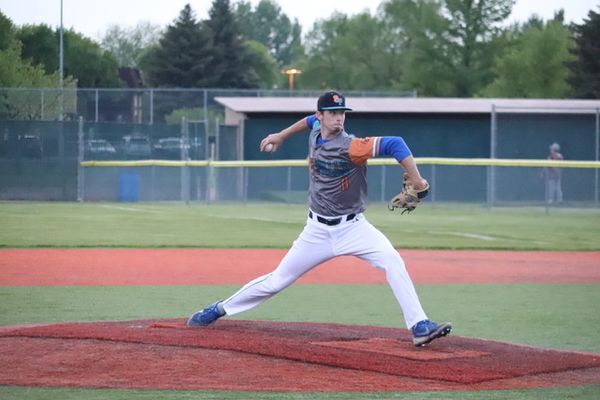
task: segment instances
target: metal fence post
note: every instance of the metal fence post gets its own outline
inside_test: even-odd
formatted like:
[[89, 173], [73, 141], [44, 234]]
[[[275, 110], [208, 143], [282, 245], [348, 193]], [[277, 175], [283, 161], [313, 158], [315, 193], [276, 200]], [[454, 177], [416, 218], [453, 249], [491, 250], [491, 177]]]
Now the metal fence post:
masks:
[[211, 143], [210, 145], [208, 163], [207, 167], [206, 190], [207, 195], [206, 198], [206, 203], [209, 204], [217, 198], [216, 194], [215, 169], [212, 162], [215, 158], [215, 144]]
[[[207, 89], [205, 89], [203, 90], [204, 94], [204, 120], [207, 121], [207, 130], [208, 128], [208, 96]], [[208, 129], [206, 133], [208, 136]]]
[[382, 166], [381, 177], [381, 202], [386, 202], [385, 194], [386, 184], [386, 166], [384, 165]]
[[150, 107], [149, 114], [150, 114], [149, 119], [149, 124], [152, 125], [153, 125], [154, 115], [154, 90], [152, 89], [150, 89], [150, 98], [149, 103], [150, 101], [149, 109]]
[[248, 198], [248, 190], [249, 172], [249, 168], [245, 167], [242, 168], [243, 189], [243, 200], [244, 204], [247, 204]]
[[99, 91], [97, 88], [95, 91], [95, 122], [98, 122], [99, 120]]
[[45, 98], [44, 93], [45, 95], [45, 91], [42, 87], [41, 91], [41, 95], [40, 97], [41, 103], [41, 107], [40, 114], [41, 120], [44, 120], [45, 118], [45, 114], [44, 110], [45, 106]]
[[[217, 160], [219, 159], [220, 149], [220, 121], [219, 117], [216, 117], [215, 122], [215, 139], [216, 155], [215, 159]], [[207, 130], [209, 126], [210, 125], [207, 120]], [[207, 137], [208, 135], [208, 130], [207, 132]]]
[[288, 203], [292, 202], [291, 188], [292, 182], [292, 171], [291, 166], [288, 166], [287, 169], [287, 175], [286, 188], [287, 194], [286, 203]]
[[[496, 146], [497, 140], [497, 114], [496, 105], [492, 103], [491, 110], [491, 119], [490, 142], [490, 158], [493, 159], [497, 158], [497, 150]], [[495, 166], [488, 166], [488, 173], [487, 202], [488, 208], [492, 208], [494, 204], [495, 200], [495, 171]]]
[[436, 200], [436, 191], [437, 187], [436, 174], [436, 165], [432, 163], [431, 168], [431, 202], [435, 204]]
[[180, 159], [182, 163], [181, 170], [180, 182], [181, 194], [181, 200], [188, 204], [189, 204], [190, 192], [190, 187], [191, 185], [189, 181], [190, 177], [187, 164], [188, 158], [188, 153], [185, 147], [189, 140], [189, 124], [185, 117], [182, 117], [181, 138]]
[[[600, 160], [600, 108], [596, 108], [596, 161]], [[598, 177], [598, 167], [593, 171], [595, 171], [595, 175], [594, 196], [594, 200], [598, 205], [598, 184], [599, 186]]]
[[155, 175], [156, 168], [157, 167], [153, 166], [151, 168], [151, 173], [150, 177], [151, 181], [150, 190], [150, 197], [151, 201], [155, 201], [156, 200], [155, 185], [155, 180], [156, 182]]
[[82, 163], [84, 160], [84, 138], [83, 117], [79, 116], [78, 127], [78, 151], [77, 182], [77, 201], [81, 203], [84, 199], [84, 188], [85, 184], [84, 169]]

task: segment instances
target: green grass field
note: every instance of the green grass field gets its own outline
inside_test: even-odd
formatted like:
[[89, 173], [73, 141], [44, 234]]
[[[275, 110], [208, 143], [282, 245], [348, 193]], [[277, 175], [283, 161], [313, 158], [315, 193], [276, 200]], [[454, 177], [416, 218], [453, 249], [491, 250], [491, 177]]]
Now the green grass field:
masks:
[[[297, 205], [267, 204], [240, 204], [218, 205], [167, 203], [0, 203], [0, 247], [121, 247], [288, 248], [301, 230], [306, 218], [306, 207]], [[373, 204], [366, 214], [370, 221], [385, 233], [397, 248], [548, 250], [600, 250], [600, 208], [590, 209], [554, 208], [546, 215], [544, 208], [486, 208], [479, 205], [435, 205], [425, 204], [411, 214], [400, 215], [399, 211], [389, 212], [384, 204]]]
[[[5, 248], [26, 247], [255, 247], [287, 248], [299, 233], [305, 218], [305, 207], [267, 204], [194, 205], [146, 203], [0, 203], [0, 246]], [[600, 314], [595, 310], [600, 302], [600, 285], [550, 284], [419, 285], [417, 289], [425, 308], [433, 319], [452, 320], [456, 335], [494, 339], [537, 346], [600, 353]], [[366, 216], [400, 248], [556, 250], [600, 250], [600, 209], [552, 209], [547, 215], [543, 208], [496, 208], [491, 210], [478, 206], [426, 205], [410, 215], [388, 212], [383, 205], [373, 204]], [[116, 286], [0, 287], [0, 325], [41, 322], [82, 321], [183, 317], [213, 300], [230, 294], [237, 286], [226, 285], [203, 286]], [[356, 394], [233, 392], [207, 391], [103, 390], [68, 388], [29, 388], [0, 386], [1, 399], [313, 399], [600, 399], [600, 385], [524, 390], [472, 392], [404, 392]], [[238, 317], [242, 319], [331, 322], [402, 327], [402, 318], [389, 288], [383, 285], [295, 285], [265, 304]]]

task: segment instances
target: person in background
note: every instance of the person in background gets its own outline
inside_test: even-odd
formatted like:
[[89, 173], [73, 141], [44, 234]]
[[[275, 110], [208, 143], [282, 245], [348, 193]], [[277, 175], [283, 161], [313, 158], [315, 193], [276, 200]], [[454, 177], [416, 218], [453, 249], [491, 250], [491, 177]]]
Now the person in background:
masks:
[[[563, 196], [561, 184], [561, 177], [562, 173], [561, 168], [555, 167], [546, 167], [544, 170], [544, 174], [546, 189], [546, 200], [547, 204], [560, 203], [563, 201]], [[564, 158], [560, 151], [560, 145], [555, 142], [550, 145], [548, 159], [551, 160], [563, 160]]]

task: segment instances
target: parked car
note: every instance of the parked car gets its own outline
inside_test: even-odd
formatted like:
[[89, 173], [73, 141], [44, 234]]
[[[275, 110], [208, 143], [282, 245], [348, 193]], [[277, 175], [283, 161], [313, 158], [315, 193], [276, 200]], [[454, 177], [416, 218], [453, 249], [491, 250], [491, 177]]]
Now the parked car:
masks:
[[190, 154], [190, 158], [194, 160], [203, 160], [207, 158], [205, 150], [205, 146], [202, 138], [198, 137], [190, 138], [190, 148], [189, 152]]
[[186, 152], [187, 157], [189, 158], [189, 144], [181, 138], [177, 137], [160, 138], [154, 146], [154, 157], [161, 159], [174, 159], [178, 160], [182, 158], [182, 149]]
[[42, 158], [43, 152], [43, 146], [40, 136], [27, 134], [18, 137], [18, 155], [22, 157], [29, 158]]
[[203, 148], [203, 144], [199, 138], [184, 139], [180, 137], [168, 137], [157, 140], [159, 141], [154, 146], [154, 157], [164, 159], [169, 159], [180, 160], [182, 157], [182, 149], [185, 153], [184, 155], [189, 159], [204, 159]]
[[141, 159], [150, 158], [152, 151], [150, 141], [147, 137], [141, 136], [124, 136], [125, 143], [124, 150], [125, 157], [129, 159]]
[[114, 146], [106, 140], [102, 139], [93, 139], [86, 142], [84, 148], [84, 157], [91, 160], [96, 159], [114, 159], [116, 156], [116, 150]]

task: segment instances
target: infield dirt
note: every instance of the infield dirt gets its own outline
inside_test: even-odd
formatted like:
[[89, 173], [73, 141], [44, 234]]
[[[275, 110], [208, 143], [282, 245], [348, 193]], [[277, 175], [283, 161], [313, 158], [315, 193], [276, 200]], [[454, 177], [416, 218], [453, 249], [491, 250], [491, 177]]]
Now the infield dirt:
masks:
[[[356, 392], [414, 390], [478, 390], [600, 384], [600, 355], [535, 348], [499, 342], [452, 336], [438, 340], [423, 348], [413, 348], [408, 330], [403, 329], [349, 325], [220, 320], [211, 327], [199, 329], [186, 328], [184, 319], [52, 324], [49, 325], [0, 327], [0, 364], [12, 367], [0, 369], [0, 384], [28, 386], [68, 386], [106, 388], [134, 388], [226, 390]], [[284, 253], [279, 250], [97, 250], [0, 250], [0, 285], [68, 285], [105, 284], [120, 285], [240, 283], [271, 270]], [[401, 251], [416, 283], [551, 282], [600, 282], [600, 273], [596, 271], [600, 256], [598, 252], [581, 253]], [[381, 273], [351, 258], [340, 258], [308, 274], [300, 283], [384, 283]], [[473, 262], [486, 266], [474, 271]], [[212, 268], [218, 268], [219, 274], [206, 273]], [[242, 269], [235, 260], [245, 260]]]
[[505, 343], [452, 336], [436, 341], [424, 348], [414, 348], [408, 331], [395, 328], [309, 323], [290, 323], [255, 321], [218, 321], [212, 326], [200, 329], [186, 328], [184, 319], [168, 320], [74, 323], [5, 328], [0, 331], [1, 363], [13, 367], [0, 369], [0, 384], [27, 386], [65, 386], [107, 388], [144, 388], [190, 390], [322, 391], [329, 392], [423, 390], [476, 390], [595, 384], [600, 383], [600, 355], [533, 348]]

